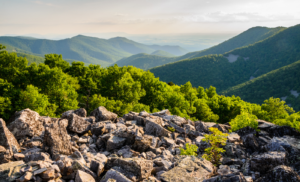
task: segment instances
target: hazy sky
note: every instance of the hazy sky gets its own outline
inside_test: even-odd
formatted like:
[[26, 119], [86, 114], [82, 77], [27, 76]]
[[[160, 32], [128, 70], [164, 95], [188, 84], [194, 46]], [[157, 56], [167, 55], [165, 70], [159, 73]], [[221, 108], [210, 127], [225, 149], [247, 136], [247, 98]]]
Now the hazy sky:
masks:
[[292, 26], [298, 24], [300, 19], [300, 0], [0, 0], [0, 35], [11, 34], [19, 34], [19, 35], [36, 33], [37, 34], [72, 34], [89, 33], [122, 32], [132, 34], [167, 34], [190, 33], [239, 33], [251, 27], [258, 26], [276, 27], [277, 26]]

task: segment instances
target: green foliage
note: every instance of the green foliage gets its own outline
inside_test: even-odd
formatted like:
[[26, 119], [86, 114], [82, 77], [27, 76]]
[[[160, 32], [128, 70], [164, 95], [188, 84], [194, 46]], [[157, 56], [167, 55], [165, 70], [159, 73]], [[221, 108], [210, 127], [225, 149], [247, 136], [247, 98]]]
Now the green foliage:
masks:
[[173, 127], [168, 127], [167, 129], [171, 132], [175, 132], [175, 128]]
[[240, 84], [225, 91], [221, 92], [222, 94], [227, 95], [238, 95], [244, 100], [249, 102], [261, 104], [268, 98], [273, 97], [275, 98], [288, 97], [284, 100], [291, 105], [296, 111], [300, 111], [300, 97], [296, 97], [291, 94], [291, 90], [295, 90], [300, 92], [300, 80], [298, 79], [300, 76], [300, 59], [299, 61], [275, 70], [261, 76], [250, 81]]
[[268, 113], [264, 116], [263, 120], [264, 119], [271, 122], [275, 121], [277, 119], [283, 119], [289, 116], [289, 113], [293, 113], [294, 112], [293, 108], [292, 108], [285, 104], [285, 101], [281, 101], [279, 98], [275, 98], [271, 97], [269, 100], [265, 100], [264, 103], [263, 105], [262, 103], [262, 110], [266, 111]]
[[197, 153], [196, 153], [198, 149], [198, 147], [196, 145], [192, 144], [186, 143], [185, 148], [187, 149], [180, 148], [180, 155], [188, 155], [197, 156]]
[[257, 118], [256, 116], [248, 113], [244, 111], [239, 115], [235, 117], [235, 118], [231, 120], [229, 124], [230, 124], [231, 128], [232, 131], [236, 131], [243, 128], [248, 126], [258, 131], [257, 126], [258, 128], [258, 123]]
[[41, 115], [46, 116], [50, 116], [55, 117], [54, 111], [58, 108], [57, 107], [55, 104], [50, 104], [46, 95], [42, 94], [39, 93], [38, 88], [33, 86], [34, 85], [28, 85], [26, 89], [25, 90], [20, 92], [18, 106], [15, 108], [18, 110], [22, 110], [27, 108], [31, 108], [33, 110], [37, 112]]
[[300, 112], [292, 114], [285, 119], [276, 119], [273, 123], [277, 125], [284, 126], [289, 126], [293, 128], [294, 128], [300, 132]]
[[211, 134], [205, 134], [204, 137], [206, 138], [202, 139], [202, 140], [209, 143], [210, 145], [210, 147], [205, 149], [205, 153], [202, 157], [207, 160], [211, 162], [216, 166], [220, 164], [220, 160], [222, 156], [223, 155], [219, 154], [225, 152], [225, 150], [219, 147], [226, 144], [228, 134], [227, 133], [223, 133], [216, 128], [212, 127], [208, 130], [213, 133]]

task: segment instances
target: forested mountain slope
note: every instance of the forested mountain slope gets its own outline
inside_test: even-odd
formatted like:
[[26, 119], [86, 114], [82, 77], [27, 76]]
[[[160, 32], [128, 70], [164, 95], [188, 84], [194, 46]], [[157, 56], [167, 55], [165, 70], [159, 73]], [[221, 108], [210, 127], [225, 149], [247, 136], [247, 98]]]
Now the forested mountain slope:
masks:
[[125, 66], [130, 65], [146, 70], [158, 66], [166, 64], [189, 58], [189, 59], [211, 54], [222, 54], [232, 50], [239, 47], [246, 46], [265, 39], [278, 33], [286, 29], [287, 28], [281, 27], [274, 28], [260, 27], [253, 27], [242, 33], [220, 44], [202, 51], [192, 52], [186, 54], [182, 56], [169, 58], [153, 56], [149, 55], [143, 55], [141, 54], [122, 59], [117, 62], [118, 66]]
[[264, 74], [297, 61], [300, 60], [300, 24], [282, 31], [277, 34], [257, 43], [230, 51], [222, 55], [212, 55], [200, 57], [201, 58], [188, 59], [173, 63], [151, 69], [150, 71], [162, 80], [168, 82], [172, 81], [173, 83], [181, 85], [190, 80], [192, 84], [196, 86], [202, 86], [207, 88], [211, 85], [217, 88], [218, 91], [222, 91], [231, 87], [237, 85]]
[[[14, 52], [19, 52], [43, 56], [50, 53], [62, 54], [66, 59], [77, 60], [82, 61], [86, 63], [100, 64], [102, 66], [107, 66], [125, 57], [131, 56], [132, 54], [143, 53], [151, 53], [157, 50], [150, 46], [142, 44], [129, 40], [125, 38], [118, 37], [106, 40], [93, 37], [79, 35], [68, 39], [58, 40], [58, 41], [42, 39], [38, 39], [22, 37], [0, 37], [0, 43], [8, 47], [7, 51]], [[173, 51], [184, 50], [177, 46], [157, 46], [162, 50], [167, 49], [165, 50], [173, 49]], [[186, 53], [187, 51], [183, 52]]]
[[284, 100], [289, 104], [296, 110], [299, 111], [300, 109], [300, 61], [291, 64], [272, 71], [266, 74], [260, 76], [250, 81], [240, 84], [220, 93], [229, 96], [233, 95], [240, 96], [244, 100], [252, 103], [256, 103], [260, 104], [268, 98], [273, 97], [280, 98]]
[[174, 55], [168, 52], [160, 50], [158, 50], [150, 54], [153, 55], [154, 55], [166, 57], [174, 57]]

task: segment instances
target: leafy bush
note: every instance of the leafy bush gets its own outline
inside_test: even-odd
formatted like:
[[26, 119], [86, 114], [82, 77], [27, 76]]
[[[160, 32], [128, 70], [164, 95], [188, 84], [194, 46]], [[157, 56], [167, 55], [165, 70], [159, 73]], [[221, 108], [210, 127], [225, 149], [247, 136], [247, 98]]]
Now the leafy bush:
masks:
[[231, 131], [235, 131], [248, 126], [258, 131], [257, 127], [258, 127], [257, 117], [256, 116], [243, 111], [242, 112], [240, 115], [236, 116], [236, 118], [232, 119], [230, 123], [229, 123], [231, 126]]
[[168, 130], [172, 132], [175, 132], [175, 128], [173, 127], [168, 127]]
[[208, 130], [213, 133], [211, 134], [207, 134], [203, 136], [206, 137], [202, 140], [209, 143], [211, 147], [205, 149], [205, 153], [202, 157], [207, 160], [211, 162], [216, 166], [220, 164], [220, 160], [222, 156], [223, 155], [219, 154], [225, 152], [225, 150], [219, 147], [226, 144], [228, 134], [227, 133], [223, 133], [216, 128], [212, 127]]
[[181, 153], [179, 154], [182, 155], [188, 155], [197, 156], [197, 153], [196, 153], [198, 149], [198, 147], [196, 145], [192, 144], [186, 143], [186, 150], [185, 150], [182, 148], [180, 148]]

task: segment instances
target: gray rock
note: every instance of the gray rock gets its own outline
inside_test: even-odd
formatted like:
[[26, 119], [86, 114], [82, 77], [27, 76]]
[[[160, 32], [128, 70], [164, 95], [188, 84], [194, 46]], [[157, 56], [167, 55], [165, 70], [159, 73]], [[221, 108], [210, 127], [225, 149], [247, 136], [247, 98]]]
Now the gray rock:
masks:
[[64, 119], [62, 120], [58, 120], [49, 126], [46, 127], [45, 132], [44, 139], [44, 143], [45, 147], [47, 147], [51, 155], [55, 155], [60, 154], [70, 155], [73, 153], [72, 144], [70, 141], [70, 137], [67, 132], [66, 128], [68, 124], [68, 121]]
[[198, 181], [202, 181], [206, 179], [208, 179], [215, 173], [216, 169], [216, 167], [210, 162], [202, 158], [197, 158], [193, 156], [181, 156], [177, 166], [170, 170], [160, 175], [160, 178], [164, 181], [169, 182], [190, 181], [194, 181], [194, 182]]
[[84, 134], [85, 133], [89, 130], [90, 130], [90, 127], [91, 123], [85, 120], [86, 119], [75, 114], [71, 114], [69, 117], [69, 120], [68, 129], [73, 132], [80, 134]]
[[38, 153], [27, 154], [24, 159], [24, 162], [29, 163], [27, 162], [34, 161], [47, 161], [51, 162], [50, 161], [52, 162], [48, 153], [40, 152], [36, 152]]
[[253, 156], [252, 157], [250, 161], [251, 170], [253, 171], [257, 171], [263, 173], [264, 173], [276, 166], [285, 164], [286, 162], [286, 154], [283, 152], [269, 152], [267, 153], [261, 154]]
[[153, 168], [153, 162], [149, 160], [147, 160], [140, 158], [111, 158], [110, 160], [109, 158], [107, 165], [106, 164], [105, 168], [109, 169], [113, 167], [117, 167], [121, 168], [125, 173], [123, 174], [126, 175], [128, 174], [136, 176], [136, 177], [138, 181], [141, 180], [148, 178], [151, 174], [151, 172]]
[[255, 181], [258, 182], [265, 182], [280, 181], [295, 182], [299, 182], [300, 180], [300, 176], [291, 168], [287, 166], [281, 165], [270, 170], [267, 174], [260, 178]]
[[247, 182], [247, 181], [242, 173], [238, 172], [234, 173], [232, 173], [224, 175], [220, 175], [209, 179], [203, 180], [203, 182]]
[[80, 108], [76, 110], [70, 110], [63, 113], [62, 112], [62, 117], [60, 118], [64, 119], [68, 119], [72, 114], [76, 114], [77, 116], [85, 118], [87, 115], [87, 113], [85, 109], [84, 108]]
[[36, 112], [29, 109], [25, 109], [15, 113], [13, 117], [14, 119], [8, 126], [8, 128], [12, 133], [18, 140], [29, 136], [31, 137], [34, 136], [39, 136], [43, 133], [44, 129], [44, 127], [43, 118], [39, 116], [40, 115]]
[[9, 162], [12, 158], [14, 154], [15, 153], [19, 152], [20, 148], [19, 144], [14, 136], [8, 129], [4, 120], [0, 118], [0, 145], [2, 149], [2, 152], [0, 152], [0, 164]]
[[75, 181], [76, 182], [95, 182], [95, 179], [89, 174], [83, 171], [79, 170], [78, 170], [76, 174]]
[[91, 112], [90, 116], [94, 116], [96, 118], [96, 122], [109, 120], [114, 121], [118, 118], [117, 114], [111, 112], [106, 109], [105, 107], [101, 106], [99, 107], [93, 111]]
[[135, 140], [135, 142], [133, 146], [132, 145], [132, 149], [139, 152], [143, 152], [147, 151], [150, 147], [152, 142], [152, 138], [150, 137], [144, 136], [146, 137], [142, 138], [142, 140]]
[[126, 177], [126, 176], [119, 172], [113, 169], [110, 169], [103, 177], [100, 181], [101, 182], [109, 182], [109, 180], [113, 179], [118, 182], [133, 182]]
[[95, 156], [94, 156], [92, 160], [90, 165], [90, 169], [98, 175], [96, 176], [100, 176], [104, 170], [105, 164], [106, 164], [108, 159], [107, 158], [104, 154], [99, 154], [99, 153]]
[[167, 109], [154, 113], [151, 114], [154, 116], [159, 116], [163, 117], [166, 116], [170, 116], [171, 114], [169, 110]]
[[113, 135], [113, 136], [110, 137], [107, 142], [106, 150], [111, 151], [111, 150], [121, 148], [123, 145], [124, 147], [125, 141], [126, 143], [126, 138], [124, 138], [118, 137]]
[[168, 135], [170, 132], [164, 128], [162, 126], [162, 120], [161, 120], [157, 118], [156, 120], [154, 119], [150, 119], [146, 121], [145, 132], [146, 134], [153, 135], [159, 137], [164, 136], [168, 136]]

